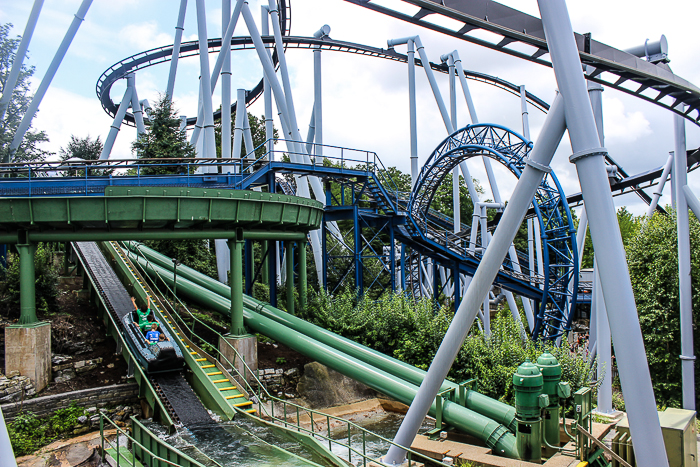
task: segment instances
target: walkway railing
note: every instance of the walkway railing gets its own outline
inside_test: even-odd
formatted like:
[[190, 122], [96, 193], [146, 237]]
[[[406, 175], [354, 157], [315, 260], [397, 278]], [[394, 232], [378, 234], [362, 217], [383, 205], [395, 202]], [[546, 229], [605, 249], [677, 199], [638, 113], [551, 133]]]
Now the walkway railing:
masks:
[[[114, 461], [117, 467], [135, 467], [139, 465], [146, 465], [150, 467], [206, 467], [205, 465], [191, 458], [163, 441], [131, 416], [132, 430], [133, 436], [117, 425], [111, 419], [100, 413], [101, 459], [105, 464], [105, 458], [108, 454]], [[105, 429], [112, 429], [116, 429], [116, 440], [111, 442], [105, 434]], [[126, 442], [122, 444], [122, 438], [126, 438]]]
[[[192, 338], [208, 344], [204, 339], [194, 333], [196, 323], [219, 337], [219, 342], [224, 342], [235, 355], [233, 363], [218, 349], [210, 347], [227, 366], [238, 376], [237, 380], [245, 387], [248, 394], [258, 398], [261, 417], [287, 429], [292, 429], [328, 443], [329, 450], [333, 451], [334, 446], [343, 453], [347, 451], [347, 460], [352, 463], [353, 455], [361, 460], [363, 466], [378, 461], [367, 453], [367, 439], [375, 438], [388, 445], [396, 445], [393, 441], [376, 434], [350, 421], [296, 404], [270, 394], [236, 349], [222, 337], [220, 333], [194, 315], [185, 304], [173, 292], [166, 282], [154, 268], [152, 268], [169, 295], [175, 297], [177, 303], [192, 321], [191, 325], [185, 322], [179, 312], [170, 314], [182, 324], [182, 328], [188, 330]], [[410, 449], [401, 447], [407, 451], [407, 458], [411, 467], [417, 461], [423, 463], [427, 461], [444, 467], [448, 465]], [[156, 280], [151, 280], [152, 285], [161, 297], [165, 297]], [[334, 433], [347, 434], [347, 443], [333, 437]], [[133, 265], [141, 270], [144, 277], [149, 276], [136, 260]], [[362, 438], [353, 445], [352, 438], [353, 432]], [[236, 366], [235, 362], [240, 362], [243, 367], [242, 375]], [[275, 413], [275, 404], [282, 407], [282, 413]], [[136, 254], [125, 249], [126, 256]], [[302, 417], [308, 417], [308, 422], [302, 422]], [[239, 413], [254, 417], [250, 414], [246, 414], [239, 409]], [[269, 407], [261, 402], [269, 401]], [[150, 262], [146, 258], [147, 268]]]

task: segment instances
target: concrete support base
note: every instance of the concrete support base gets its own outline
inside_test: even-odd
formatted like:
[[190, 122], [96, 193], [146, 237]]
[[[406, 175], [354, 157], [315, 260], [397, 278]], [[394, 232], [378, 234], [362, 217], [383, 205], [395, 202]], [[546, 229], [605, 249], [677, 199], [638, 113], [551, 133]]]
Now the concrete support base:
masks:
[[[219, 348], [224, 357], [230, 362], [234, 364], [236, 370], [247, 378], [248, 382], [251, 382], [257, 374], [258, 366], [258, 359], [257, 336], [248, 334], [240, 336], [226, 335], [221, 338], [219, 344]], [[245, 362], [245, 365], [236, 354], [233, 349], [235, 349]], [[221, 357], [221, 362], [228, 366], [228, 363]], [[237, 376], [234, 372], [233, 376], [238, 380]]]
[[51, 375], [51, 327], [49, 322], [39, 322], [27, 325], [13, 325], [5, 327], [5, 362], [6, 374], [16, 370], [22, 375], [29, 377], [38, 392], [42, 390], [48, 385]]

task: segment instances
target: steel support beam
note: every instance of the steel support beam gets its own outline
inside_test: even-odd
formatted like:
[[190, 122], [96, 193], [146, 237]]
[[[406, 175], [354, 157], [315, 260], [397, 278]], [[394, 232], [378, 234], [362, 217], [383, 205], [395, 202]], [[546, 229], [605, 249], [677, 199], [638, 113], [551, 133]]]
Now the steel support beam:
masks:
[[611, 333], [615, 346], [620, 377], [625, 398], [636, 457], [640, 466], [668, 467], [640, 326], [622, 241], [605, 165], [606, 150], [601, 147], [594, 117], [588, 96], [568, 11], [564, 0], [537, 0], [540, 10], [558, 87], [564, 98], [567, 125], [574, 154], [570, 158], [576, 165], [582, 191], [586, 200], [590, 228], [594, 247], [598, 254], [599, 270], [606, 307], [610, 312]]
[[684, 189], [687, 185], [687, 170], [686, 145], [685, 122], [684, 118], [674, 113], [673, 117], [674, 127], [675, 154], [679, 156], [674, 158], [674, 167], [672, 173], [674, 180], [675, 196], [676, 200], [679, 282], [681, 350], [682, 390], [683, 408], [687, 410], [695, 410], [695, 359], [693, 343], [693, 316], [690, 250], [689, 215], [687, 199]]
[[[418, 431], [468, 332], [472, 325], [480, 306], [487, 294], [518, 231], [525, 214], [546, 171], [565, 130], [565, 119], [562, 99], [557, 97], [551, 107], [541, 133], [517, 184], [495, 232], [494, 236], [479, 265], [421, 386], [408, 411], [394, 439], [395, 443], [401, 446], [410, 446]], [[383, 460], [386, 465], [401, 464], [405, 458], [405, 450], [393, 445]]]
[[293, 242], [289, 241], [285, 242], [286, 278], [286, 290], [287, 312], [293, 315], [295, 314], [294, 291], [294, 267]]

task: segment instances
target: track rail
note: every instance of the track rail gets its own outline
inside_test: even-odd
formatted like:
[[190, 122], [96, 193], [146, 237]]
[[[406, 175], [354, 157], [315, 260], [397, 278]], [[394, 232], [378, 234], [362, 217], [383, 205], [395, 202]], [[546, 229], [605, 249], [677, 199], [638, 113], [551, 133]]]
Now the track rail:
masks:
[[[404, 8], [390, 8], [365, 0], [344, 0], [359, 6], [516, 57], [550, 67], [552, 63], [545, 58], [549, 51], [541, 19], [490, 0], [402, 0]], [[575, 34], [581, 63], [589, 67], [587, 79], [640, 98], [678, 114], [700, 126], [700, 88], [674, 74], [666, 64], [653, 64], [623, 51], [591, 39], [590, 34]], [[474, 31], [486, 31], [499, 36], [489, 41], [469, 34]], [[514, 44], [523, 44], [532, 49], [529, 53], [512, 48]], [[686, 104], [687, 108], [683, 110], [681, 104]], [[451, 26], [439, 25], [448, 22]]]

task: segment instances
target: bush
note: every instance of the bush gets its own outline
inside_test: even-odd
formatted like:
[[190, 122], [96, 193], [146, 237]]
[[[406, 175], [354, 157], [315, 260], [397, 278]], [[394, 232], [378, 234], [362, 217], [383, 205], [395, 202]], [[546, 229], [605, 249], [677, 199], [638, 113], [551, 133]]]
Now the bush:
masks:
[[86, 414], [84, 409], [73, 404], [69, 407], [57, 410], [51, 417], [38, 418], [32, 412], [20, 413], [8, 426], [8, 432], [15, 456], [17, 457], [29, 454], [59, 438], [64, 434], [72, 432], [78, 421], [78, 417]]
[[[437, 309], [429, 299], [414, 301], [401, 294], [386, 294], [379, 300], [359, 299], [351, 292], [331, 298], [322, 291], [310, 298], [310, 308], [301, 312], [301, 317], [338, 334], [420, 368], [427, 369], [444, 337], [454, 313], [445, 307]], [[459, 382], [472, 378], [477, 378], [479, 391], [489, 396], [509, 403], [513, 403], [512, 376], [518, 366], [528, 358], [533, 361], [546, 350], [558, 358], [562, 368], [562, 380], [569, 382], [574, 390], [589, 384], [592, 374], [584, 353], [572, 353], [566, 344], [561, 349], [547, 343], [521, 342], [519, 331], [508, 310], [504, 308], [491, 322], [491, 335], [488, 339], [474, 326], [464, 343], [448, 375], [449, 379]]]

